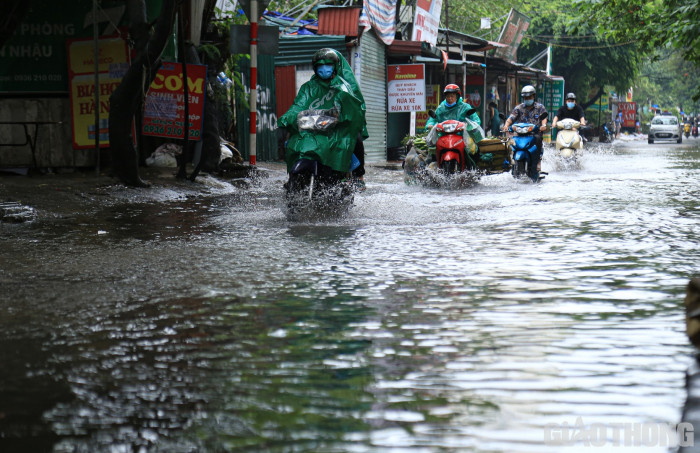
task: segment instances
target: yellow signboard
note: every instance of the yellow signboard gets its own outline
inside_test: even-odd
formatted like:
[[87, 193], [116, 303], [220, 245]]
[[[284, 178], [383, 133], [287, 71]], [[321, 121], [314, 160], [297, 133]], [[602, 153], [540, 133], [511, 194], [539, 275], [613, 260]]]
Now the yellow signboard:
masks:
[[95, 83], [94, 40], [76, 40], [69, 42], [68, 48], [71, 110], [73, 131], [73, 147], [77, 149], [95, 147], [95, 134], [99, 133], [100, 148], [109, 146], [108, 120], [109, 116], [109, 98], [111, 94], [121, 82], [122, 77], [128, 69], [128, 51], [124, 39], [118, 38], [104, 38], [98, 40], [98, 50], [99, 112], [100, 124], [95, 127]]
[[609, 97], [607, 93], [603, 93], [599, 99], [593, 105], [596, 107], [600, 107], [604, 110], [608, 110], [609, 108]]

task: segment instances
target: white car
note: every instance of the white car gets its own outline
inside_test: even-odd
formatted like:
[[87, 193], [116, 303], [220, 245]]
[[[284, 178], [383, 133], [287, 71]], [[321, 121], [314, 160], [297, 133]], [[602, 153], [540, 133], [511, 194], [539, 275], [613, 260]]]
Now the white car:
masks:
[[656, 140], [674, 140], [678, 143], [682, 143], [682, 131], [681, 126], [678, 120], [675, 116], [667, 115], [657, 115], [651, 120], [649, 133], [648, 136], [648, 143], [651, 144]]

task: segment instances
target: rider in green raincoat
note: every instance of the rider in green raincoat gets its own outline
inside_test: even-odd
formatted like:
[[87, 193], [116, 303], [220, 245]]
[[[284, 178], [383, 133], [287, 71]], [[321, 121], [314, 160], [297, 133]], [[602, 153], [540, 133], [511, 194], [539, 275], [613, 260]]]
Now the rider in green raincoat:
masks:
[[[338, 52], [328, 47], [315, 52], [312, 61], [315, 73], [310, 80], [302, 85], [291, 108], [278, 119], [278, 127], [285, 128], [291, 133], [287, 144], [286, 157], [287, 168], [290, 172], [296, 160], [304, 158], [316, 160], [338, 172], [349, 172], [352, 156], [358, 137], [364, 138], [368, 137], [366, 125], [364, 100], [351, 68], [345, 58]], [[297, 123], [297, 117], [300, 112], [311, 109], [318, 110], [331, 110], [339, 122], [329, 131], [322, 132], [299, 129]]]
[[[447, 84], [444, 90], [445, 100], [442, 101], [435, 112], [435, 117], [429, 117], [426, 123], [426, 130], [431, 130], [434, 125], [449, 120], [454, 120], [466, 123], [466, 128], [464, 132], [465, 152], [474, 159], [478, 159], [477, 148], [476, 143], [483, 139], [484, 135], [480, 119], [476, 111], [467, 117], [467, 112], [473, 108], [470, 104], [463, 101], [459, 87], [455, 84]], [[430, 160], [436, 161], [435, 150], [434, 146], [437, 140], [437, 134], [434, 130], [428, 135]]]
[[[444, 94], [446, 99], [442, 101], [436, 110], [436, 118], [429, 117], [426, 124], [426, 130], [436, 124], [450, 119], [464, 122], [466, 118], [470, 119], [479, 125], [482, 124], [479, 117], [476, 112], [467, 117], [467, 111], [473, 108], [470, 104], [463, 101], [460, 90], [456, 84], [449, 84], [445, 87]], [[456, 96], [452, 102], [448, 103], [447, 95], [456, 93]]]

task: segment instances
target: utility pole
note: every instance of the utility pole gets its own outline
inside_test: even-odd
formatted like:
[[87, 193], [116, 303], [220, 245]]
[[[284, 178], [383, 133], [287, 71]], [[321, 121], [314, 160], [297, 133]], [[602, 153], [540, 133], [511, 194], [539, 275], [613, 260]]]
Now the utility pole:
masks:
[[257, 123], [257, 56], [258, 26], [258, 0], [251, 0], [250, 5], [251, 14], [250, 21], [251, 25], [250, 32], [251, 43], [250, 44], [250, 98], [249, 102], [250, 108], [250, 119], [249, 132], [250, 136], [249, 149], [249, 161], [251, 165], [256, 165], [256, 149], [257, 145], [256, 141]]

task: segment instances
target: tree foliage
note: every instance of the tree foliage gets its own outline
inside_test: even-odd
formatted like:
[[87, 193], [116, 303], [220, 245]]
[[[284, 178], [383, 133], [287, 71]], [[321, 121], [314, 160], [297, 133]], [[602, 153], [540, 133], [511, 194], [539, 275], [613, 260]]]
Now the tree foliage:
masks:
[[[554, 74], [564, 77], [567, 91], [577, 92], [584, 105], [590, 92], [596, 93], [596, 88], [606, 85], [612, 85], [622, 92], [626, 91], [633, 83], [638, 72], [639, 64], [643, 57], [635, 43], [622, 42], [595, 34], [595, 30], [583, 21], [575, 27], [569, 23], [579, 12], [571, 4], [570, 0], [526, 0], [515, 6], [518, 11], [530, 17], [532, 21], [518, 51], [518, 62], [525, 63], [547, 48], [548, 44], [552, 44], [552, 70]], [[466, 3], [458, 3], [453, 0], [448, 7], [449, 15], [461, 18], [449, 21], [450, 28], [458, 27], [463, 23], [465, 28], [457, 30], [494, 40], [498, 38], [499, 31], [510, 9], [510, 5], [492, 0], [484, 0]], [[490, 17], [497, 20], [491, 25], [499, 30], [486, 35], [478, 29], [481, 17]], [[532, 65], [544, 69], [546, 58]], [[595, 96], [589, 100], [595, 102]]]
[[[592, 26], [600, 36], [621, 41], [634, 41], [642, 52], [652, 53], [659, 48], [675, 48], [679, 50], [683, 58], [694, 65], [696, 72], [700, 67], [700, 0], [576, 0], [575, 6], [578, 13], [571, 21], [572, 30], [582, 26]], [[700, 85], [695, 77], [694, 100], [700, 99]]]
[[696, 82], [696, 67], [690, 62], [686, 61], [678, 51], [672, 52], [664, 51], [657, 53], [645, 61], [642, 67], [638, 78], [634, 85], [634, 97], [641, 102], [646, 102], [657, 104], [664, 109], [671, 109], [676, 106], [688, 113], [692, 112], [696, 114], [700, 112], [700, 100], [694, 102], [690, 96]]

